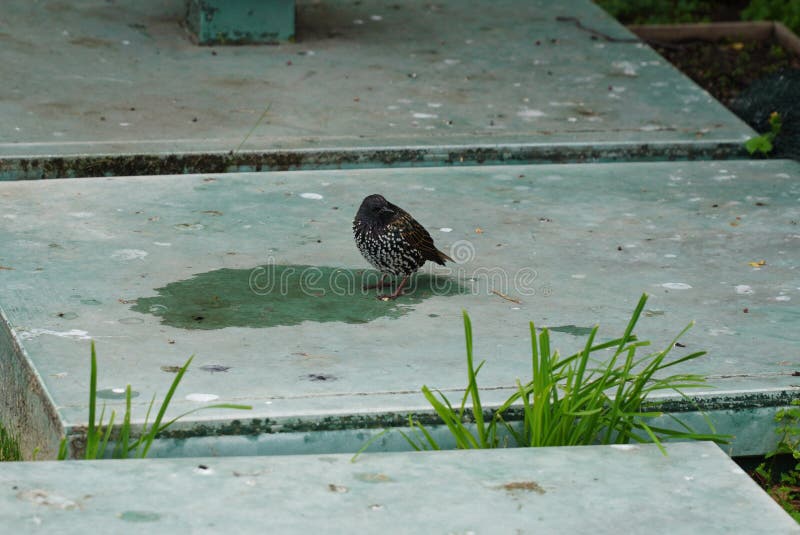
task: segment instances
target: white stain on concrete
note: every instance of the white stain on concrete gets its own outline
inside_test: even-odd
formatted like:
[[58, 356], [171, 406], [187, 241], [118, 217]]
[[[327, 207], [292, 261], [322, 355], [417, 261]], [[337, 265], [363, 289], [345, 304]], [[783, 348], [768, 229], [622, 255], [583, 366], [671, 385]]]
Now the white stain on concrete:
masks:
[[94, 213], [90, 212], [82, 211], [80, 212], [71, 212], [67, 215], [69, 215], [76, 218], [90, 218], [94, 216]]
[[545, 116], [545, 113], [542, 111], [537, 109], [533, 109], [525, 107], [521, 110], [517, 112], [517, 116], [523, 119], [528, 119], [537, 118]]
[[707, 330], [708, 334], [712, 336], [727, 335], [734, 335], [737, 333], [731, 329], [724, 326], [720, 328], [712, 328]]
[[324, 199], [322, 195], [317, 193], [307, 192], [308, 193], [304, 193], [300, 194], [300, 197], [307, 199], [315, 200], [319, 200]]
[[693, 287], [687, 283], [673, 282], [668, 282], [666, 283], [662, 283], [661, 286], [667, 289], [678, 290], [685, 290], [690, 289]]
[[737, 294], [744, 295], [752, 294], [755, 292], [754, 291], [751, 286], [742, 284], [743, 285], [736, 285], [735, 287], [735, 291]]
[[204, 403], [213, 401], [219, 399], [218, 395], [202, 393], [193, 393], [186, 395], [185, 399], [189, 401], [198, 402]]
[[120, 249], [115, 251], [111, 253], [111, 258], [114, 259], [126, 261], [137, 260], [142, 259], [148, 255], [147, 251], [135, 249]]
[[452, 232], [453, 229], [448, 227], [443, 227], [439, 229], [442, 232], [447, 233]]
[[611, 444], [613, 445], [608, 446], [614, 449], [625, 451], [634, 451], [640, 449], [639, 446], [638, 446], [631, 444]]
[[626, 61], [616, 61], [612, 63], [612, 67], [618, 72], [626, 76], [634, 77], [638, 75], [637, 68], [632, 62]]
[[417, 112], [412, 112], [413, 117], [419, 119], [433, 119], [438, 118], [438, 114], [433, 114]]
[[48, 335], [77, 340], [87, 340], [91, 339], [87, 331], [75, 329], [72, 329], [68, 331], [59, 331], [35, 328], [22, 331], [22, 329], [19, 334], [20, 338], [24, 340], [31, 339], [43, 335]]

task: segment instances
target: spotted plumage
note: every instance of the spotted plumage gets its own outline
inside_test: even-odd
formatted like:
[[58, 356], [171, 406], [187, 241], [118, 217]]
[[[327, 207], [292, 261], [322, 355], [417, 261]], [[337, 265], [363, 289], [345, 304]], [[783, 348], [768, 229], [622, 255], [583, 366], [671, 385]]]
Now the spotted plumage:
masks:
[[353, 222], [354, 239], [360, 251], [366, 260], [382, 273], [378, 286], [382, 286], [385, 275], [389, 274], [404, 277], [394, 293], [380, 298], [395, 298], [399, 295], [408, 277], [419, 269], [428, 260], [444, 266], [446, 261], [453, 261], [450, 257], [436, 248], [428, 231], [403, 209], [389, 202], [380, 195], [375, 194], [366, 197], [362, 202]]

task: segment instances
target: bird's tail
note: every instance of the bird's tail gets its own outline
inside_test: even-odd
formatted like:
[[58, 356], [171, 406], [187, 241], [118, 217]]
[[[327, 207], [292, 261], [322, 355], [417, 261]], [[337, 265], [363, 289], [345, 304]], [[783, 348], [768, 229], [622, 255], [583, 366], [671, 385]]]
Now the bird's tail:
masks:
[[455, 262], [454, 261], [450, 256], [449, 256], [443, 252], [437, 249], [436, 248], [437, 255], [438, 253], [438, 258], [436, 262], [441, 265], [445, 265], [445, 261]]

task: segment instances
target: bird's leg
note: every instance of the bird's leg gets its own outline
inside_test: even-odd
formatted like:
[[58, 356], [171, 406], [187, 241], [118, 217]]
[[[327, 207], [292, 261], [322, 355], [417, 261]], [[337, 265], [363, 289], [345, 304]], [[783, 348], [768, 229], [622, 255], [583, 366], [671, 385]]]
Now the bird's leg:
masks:
[[382, 273], [380, 278], [377, 284], [372, 284], [364, 286], [363, 289], [366, 290], [379, 288], [383, 288], [384, 284], [384, 280], [387, 274], [383, 273]]
[[396, 299], [401, 293], [404, 286], [406, 282], [410, 275], [405, 275], [401, 282], [393, 294], [389, 295], [378, 295], [378, 299], [385, 301]]

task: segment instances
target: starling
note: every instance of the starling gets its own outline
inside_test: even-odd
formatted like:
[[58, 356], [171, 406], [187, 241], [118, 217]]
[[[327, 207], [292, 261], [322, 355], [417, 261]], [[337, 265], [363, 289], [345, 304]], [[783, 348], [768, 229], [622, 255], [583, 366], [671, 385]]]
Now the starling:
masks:
[[446, 261], [453, 261], [450, 257], [436, 248], [428, 231], [403, 209], [389, 202], [381, 195], [375, 194], [366, 197], [362, 202], [353, 222], [354, 239], [360, 251], [367, 261], [382, 273], [377, 286], [382, 287], [385, 275], [390, 274], [403, 277], [394, 294], [377, 296], [381, 299], [394, 299], [399, 295], [409, 276], [418, 270], [428, 260], [444, 266]]

